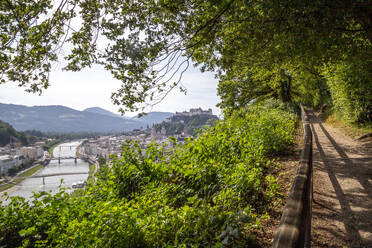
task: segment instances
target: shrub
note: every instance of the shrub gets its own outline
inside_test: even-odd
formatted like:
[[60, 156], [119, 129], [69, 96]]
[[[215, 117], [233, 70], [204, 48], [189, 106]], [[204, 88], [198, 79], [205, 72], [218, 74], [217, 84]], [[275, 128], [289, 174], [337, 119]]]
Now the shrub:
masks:
[[183, 146], [172, 139], [172, 149], [154, 143], [143, 149], [135, 142], [124, 143], [121, 155], [112, 157], [112, 161], [101, 167], [97, 183], [89, 186], [82, 196], [69, 196], [62, 191], [54, 196], [47, 194], [35, 194], [33, 203], [28, 203], [17, 197], [7, 206], [0, 209], [0, 232], [4, 234], [0, 245], [7, 247], [19, 246], [30, 247], [236, 247], [257, 246], [257, 240], [246, 231], [259, 227], [260, 220], [266, 218], [272, 202], [278, 197], [278, 185], [276, 179], [267, 171], [272, 165], [270, 157], [286, 152], [293, 141], [292, 135], [295, 128], [296, 116], [283, 105], [273, 101], [262, 104], [256, 104], [232, 114], [229, 118], [203, 130], [196, 139], [189, 139]]
[[372, 122], [372, 84], [371, 80], [372, 74], [372, 66], [370, 61], [355, 61], [351, 62], [346, 62], [328, 66], [326, 70], [324, 70], [324, 75], [326, 76], [328, 85], [331, 92], [334, 108], [337, 112], [341, 114], [343, 118], [349, 122], [356, 123], [363, 123]]

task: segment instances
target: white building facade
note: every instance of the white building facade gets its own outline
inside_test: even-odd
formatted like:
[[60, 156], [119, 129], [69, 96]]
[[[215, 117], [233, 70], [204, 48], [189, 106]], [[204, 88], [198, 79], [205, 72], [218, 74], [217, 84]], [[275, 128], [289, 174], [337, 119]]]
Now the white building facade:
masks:
[[0, 173], [4, 175], [7, 174], [8, 174], [8, 170], [11, 168], [19, 165], [19, 157], [17, 156], [6, 155], [2, 155], [1, 157], [0, 155]]

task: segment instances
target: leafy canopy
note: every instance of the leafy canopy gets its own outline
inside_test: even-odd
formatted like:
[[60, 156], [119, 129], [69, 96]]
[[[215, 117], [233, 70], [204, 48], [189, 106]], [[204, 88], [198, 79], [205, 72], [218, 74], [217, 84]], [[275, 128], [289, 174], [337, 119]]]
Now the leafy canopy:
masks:
[[[35, 1], [14, 1], [2, 0], [0, 16], [1, 41], [0, 57], [2, 82], [14, 81], [34, 92], [38, 92], [49, 86], [48, 74], [54, 61], [66, 59], [66, 70], [76, 71], [99, 63], [112, 73], [113, 77], [123, 82], [121, 88], [111, 95], [114, 103], [123, 106], [123, 110], [138, 110], [150, 104], [154, 104], [163, 99], [172, 88], [179, 87], [184, 90], [179, 82], [182, 75], [189, 65], [190, 61], [201, 66], [202, 70], [214, 70], [221, 76], [225, 75], [231, 81], [241, 69], [247, 69], [251, 71], [273, 71], [278, 73], [272, 76], [277, 79], [285, 75], [292, 77], [298, 71], [316, 71], [327, 62], [341, 61], [350, 58], [367, 59], [371, 56], [372, 26], [370, 17], [372, 13], [371, 6], [368, 0], [345, 1], [341, 0], [292, 1], [288, 0], [280, 1], [235, 0], [209, 1], [198, 0], [120, 1], [61, 0], [59, 6], [53, 6], [51, 0]], [[278, 80], [262, 83], [258, 94], [266, 94], [274, 89], [274, 94], [288, 98], [291, 90], [275, 85]], [[66, 55], [61, 59], [60, 49], [63, 44], [67, 45]], [[74, 18], [83, 23], [74, 27]]]

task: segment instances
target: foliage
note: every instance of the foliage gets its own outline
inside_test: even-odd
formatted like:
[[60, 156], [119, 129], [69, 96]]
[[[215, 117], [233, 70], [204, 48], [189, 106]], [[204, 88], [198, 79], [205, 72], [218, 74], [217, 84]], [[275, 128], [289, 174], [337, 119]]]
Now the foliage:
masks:
[[331, 107], [332, 105], [331, 93], [327, 84], [327, 80], [318, 68], [314, 68], [310, 70], [303, 70], [297, 71], [296, 76], [295, 74], [294, 80], [298, 82], [296, 88], [296, 96], [294, 97], [296, 102], [300, 102], [306, 106], [313, 107], [319, 109], [325, 106]]
[[17, 174], [17, 173], [20, 169], [19, 170], [18, 166], [15, 166], [8, 169], [8, 174], [11, 176], [13, 176]]
[[46, 136], [43, 132], [36, 130], [28, 130], [24, 131], [26, 134], [40, 138], [44, 138]]
[[154, 127], [157, 132], [161, 132], [162, 128], [164, 128], [166, 132], [167, 135], [171, 135], [180, 134], [183, 132], [187, 132], [189, 134], [194, 135], [196, 131], [200, 129], [205, 126], [207, 126], [211, 124], [213, 125], [213, 121], [215, 121], [219, 119], [215, 116], [207, 115], [201, 114], [203, 115], [183, 116], [173, 116], [169, 118], [171, 122], [167, 122], [163, 121], [162, 123], [156, 124], [155, 123]]
[[53, 157], [53, 151], [56, 146], [60, 143], [61, 143], [61, 140], [57, 139], [53, 139], [48, 141], [47, 142], [43, 148], [44, 148], [44, 150], [48, 151], [51, 156]]
[[98, 162], [100, 166], [106, 164], [106, 159], [104, 157], [100, 156], [98, 159]]
[[224, 75], [221, 75], [218, 87], [218, 93], [221, 97], [221, 101], [218, 105], [220, 108], [234, 110], [246, 106], [253, 101], [260, 101], [266, 99], [275, 98], [287, 103], [292, 102], [294, 93], [293, 92], [293, 88], [295, 87], [294, 80], [294, 72], [290, 70], [286, 70], [276, 67], [274, 63], [270, 68], [261, 68], [252, 66], [242, 69], [241, 65], [228, 69]]
[[324, 71], [331, 93], [334, 107], [336, 111], [342, 115], [348, 122], [359, 123], [372, 123], [372, 84], [371, 80], [372, 76], [372, 62], [367, 60], [368, 61], [349, 61], [337, 64], [332, 64], [326, 67]]
[[11, 141], [16, 142], [18, 141], [24, 145], [27, 145], [36, 141], [37, 139], [38, 138], [25, 134], [27, 133], [21, 132], [17, 132], [12, 126], [7, 123], [0, 121], [0, 146], [4, 146], [10, 143]]
[[[368, 0], [347, 1], [339, 0], [291, 1], [252, 0], [194, 1], [185, 0], [137, 1], [88, 1], [62, 0], [57, 7], [49, 0], [35, 2], [19, 1], [14, 2], [2, 1], [0, 12], [1, 46], [0, 53], [1, 73], [5, 76], [1, 82], [14, 81], [34, 92], [40, 91], [49, 86], [48, 75], [52, 63], [59, 59], [58, 52], [66, 43], [66, 70], [76, 71], [97, 64], [104, 66], [116, 79], [122, 82], [122, 87], [112, 95], [113, 102], [122, 106], [124, 110], [136, 110], [162, 100], [170, 90], [178, 86], [182, 75], [192, 61], [204, 70], [216, 71], [219, 77], [227, 76], [230, 81], [244, 69], [254, 73], [256, 79], [261, 72], [268, 76], [261, 85], [265, 91], [269, 82], [269, 90], [279, 91], [278, 98], [290, 100], [291, 79], [298, 69], [306, 73], [327, 63], [337, 63], [351, 59], [363, 61], [370, 59], [372, 35], [371, 22], [372, 9]], [[81, 24], [77, 28], [71, 25], [77, 18]], [[106, 41], [98, 44], [97, 39]]]
[[49, 73], [51, 69], [51, 63], [57, 61], [57, 52], [66, 30], [65, 28], [69, 19], [73, 17], [74, 13], [68, 4], [69, 1], [61, 1], [61, 5], [54, 9], [54, 13], [50, 13], [54, 7], [52, 1], [48, 0], [32, 1], [27, 1], [23, 0], [17, 1], [12, 1], [2, 0], [0, 3], [0, 28], [1, 32], [0, 43], [0, 72], [2, 76], [0, 82], [13, 81], [18, 82], [21, 87], [27, 85], [29, 91], [36, 92], [49, 86]]
[[114, 156], [108, 164], [101, 166], [97, 182], [91, 182], [81, 196], [71, 196], [62, 191], [53, 196], [46, 193], [36, 193], [32, 201], [28, 202], [19, 197], [13, 198], [7, 206], [1, 206], [0, 219], [1, 245], [5, 247], [198, 247], [255, 247], [260, 244], [252, 234], [253, 229], [260, 228], [260, 220], [267, 218], [273, 203], [279, 199], [278, 184], [275, 177], [268, 172], [273, 165], [270, 157], [287, 151], [293, 140], [292, 135], [295, 129], [296, 115], [290, 113], [284, 105], [272, 100], [261, 105], [257, 104], [231, 114], [231, 118], [218, 122], [216, 126], [207, 128], [194, 139], [190, 139], [182, 146], [173, 139], [171, 148], [154, 143], [150, 144], [146, 149], [142, 149], [138, 143], [129, 141], [122, 146], [121, 156]]
[[35, 161], [35, 160], [31, 159], [33, 160], [29, 160], [25, 162], [18, 166], [14, 166], [8, 169], [8, 173], [10, 176], [14, 176], [15, 175], [19, 172], [28, 168], [32, 166]]

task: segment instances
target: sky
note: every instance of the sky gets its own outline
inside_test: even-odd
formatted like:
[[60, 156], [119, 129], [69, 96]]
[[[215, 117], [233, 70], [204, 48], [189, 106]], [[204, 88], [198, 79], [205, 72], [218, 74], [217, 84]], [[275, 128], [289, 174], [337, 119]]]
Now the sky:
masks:
[[[41, 105], [61, 105], [78, 110], [83, 110], [90, 107], [100, 107], [115, 113], [118, 113], [119, 106], [113, 105], [110, 97], [113, 92], [120, 88], [121, 83], [113, 78], [111, 74], [98, 65], [78, 72], [70, 72], [62, 71], [61, 68], [65, 62], [61, 62], [54, 67], [50, 75], [50, 87], [43, 91], [42, 95], [26, 92], [24, 88], [18, 87], [16, 83], [10, 82], [4, 84], [0, 84], [0, 103], [15, 104], [30, 106]], [[181, 80], [182, 86], [186, 87], [187, 91], [186, 95], [175, 88], [161, 103], [146, 111], [159, 111], [170, 112], [183, 111], [198, 107], [205, 109], [211, 108], [214, 114], [220, 115], [221, 111], [215, 105], [220, 101], [217, 95], [217, 88], [218, 80], [214, 78], [213, 73], [208, 72], [202, 73], [190, 63], [190, 67]], [[78, 16], [69, 24], [76, 30], [80, 27], [82, 22], [81, 18]], [[107, 42], [105, 38], [100, 36], [98, 44], [104, 47]], [[71, 49], [70, 43], [65, 45], [61, 52], [68, 54], [68, 50]], [[133, 116], [137, 114], [128, 112], [125, 116]]]
[[[83, 110], [89, 107], [100, 107], [118, 114], [119, 107], [113, 104], [110, 97], [112, 92], [116, 91], [120, 86], [121, 83], [113, 78], [110, 73], [98, 66], [78, 72], [66, 72], [59, 69], [53, 70], [50, 75], [50, 87], [43, 91], [42, 95], [26, 92], [24, 88], [18, 87], [16, 83], [12, 82], [8, 82], [4, 84], [0, 84], [0, 103], [15, 104], [30, 106], [41, 105], [61, 105], [78, 110]], [[191, 66], [185, 74], [181, 82], [187, 89], [187, 94], [182, 93], [177, 89], [172, 92], [159, 104], [146, 111], [159, 111], [170, 112], [183, 111], [198, 107], [205, 109], [211, 108], [214, 114], [220, 115], [220, 109], [215, 106], [219, 101], [217, 94], [217, 87], [218, 81], [211, 72], [202, 73], [196, 68]], [[133, 116], [137, 113], [131, 113], [127, 112], [125, 116]]]

